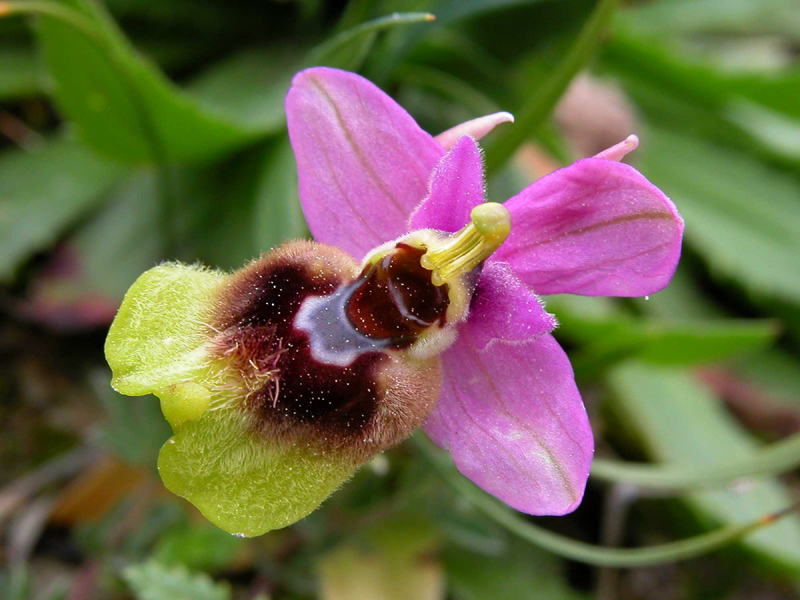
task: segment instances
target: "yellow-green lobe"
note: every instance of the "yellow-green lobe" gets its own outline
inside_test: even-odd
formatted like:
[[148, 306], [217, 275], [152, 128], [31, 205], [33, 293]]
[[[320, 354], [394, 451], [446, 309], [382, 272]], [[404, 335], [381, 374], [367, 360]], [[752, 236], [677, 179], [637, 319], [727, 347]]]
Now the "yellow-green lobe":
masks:
[[193, 266], [166, 264], [147, 271], [131, 286], [110, 328], [105, 347], [106, 358], [113, 372], [112, 386], [119, 392], [127, 395], [164, 394], [171, 397], [177, 394], [166, 391], [172, 386], [188, 382], [196, 384], [193, 388], [180, 393], [182, 409], [177, 409], [177, 420], [184, 420], [190, 415], [202, 414], [194, 404], [207, 406], [211, 391], [203, 386], [208, 377], [208, 354], [206, 346], [212, 332], [207, 322], [212, 309], [214, 294], [225, 281], [224, 273]]
[[249, 537], [287, 526], [301, 519], [313, 511], [334, 491], [355, 472], [356, 465], [337, 453], [328, 452], [316, 454], [309, 448], [302, 445], [286, 443], [265, 443], [248, 425], [242, 413], [234, 408], [206, 412], [200, 419], [185, 424], [178, 433], [162, 447], [157, 464], [165, 485], [174, 493], [190, 500], [208, 520], [228, 532]]
[[209, 407], [211, 400], [211, 392], [207, 387], [193, 382], [185, 382], [172, 385], [158, 392], [162, 413], [174, 431], [178, 430], [184, 423], [195, 420], [201, 417]]
[[244, 406], [244, 391], [231, 386], [237, 375], [214, 351], [215, 336], [220, 334], [213, 325], [215, 312], [235, 276], [194, 266], [167, 263], [147, 271], [130, 288], [109, 331], [104, 351], [113, 373], [112, 386], [125, 395], [158, 395], [163, 413], [175, 434], [162, 448], [158, 463], [160, 475], [170, 491], [189, 500], [213, 523], [230, 533], [253, 537], [291, 524], [313, 511], [355, 471], [359, 463], [336, 451], [319, 452], [299, 438], [273, 437], [260, 429]]

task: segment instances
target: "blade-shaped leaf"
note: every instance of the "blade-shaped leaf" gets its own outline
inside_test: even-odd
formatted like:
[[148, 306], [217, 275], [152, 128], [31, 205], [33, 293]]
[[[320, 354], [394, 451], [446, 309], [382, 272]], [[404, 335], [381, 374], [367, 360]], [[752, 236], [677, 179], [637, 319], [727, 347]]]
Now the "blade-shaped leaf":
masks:
[[504, 553], [498, 556], [487, 556], [470, 552], [454, 546], [445, 547], [444, 563], [454, 598], [458, 600], [560, 600], [577, 600], [589, 597], [569, 587], [559, 559], [543, 550], [513, 538]]
[[180, 566], [168, 567], [155, 562], [150, 562], [128, 567], [123, 571], [123, 576], [137, 600], [164, 600], [168, 598], [172, 600], [228, 600], [232, 597], [229, 585], [215, 583], [209, 576], [201, 573], [192, 573]]
[[6, 101], [38, 95], [42, 93], [45, 87], [45, 74], [40, 61], [30, 49], [22, 47], [14, 47], [10, 45], [0, 50], [0, 100]]
[[135, 52], [107, 15], [99, 10], [98, 5], [82, 0], [61, 0], [53, 4], [79, 20], [81, 27], [52, 15], [43, 16], [36, 29], [49, 73], [56, 81], [55, 95], [64, 114], [75, 122], [83, 138], [97, 150], [113, 158], [130, 163], [158, 163], [208, 160], [226, 153], [249, 142], [261, 133], [196, 103], [170, 83], [158, 70]]
[[[721, 314], [710, 317], [701, 312], [684, 316], [653, 319], [636, 318], [613, 308], [611, 304], [602, 300], [572, 296], [556, 296], [548, 298], [547, 308], [558, 317], [560, 325], [558, 335], [582, 345], [581, 351], [573, 356], [573, 360], [581, 363], [589, 361], [593, 368], [604, 367], [623, 359], [634, 357], [649, 363], [668, 365], [689, 365], [716, 361], [760, 349], [774, 340], [779, 331], [779, 322], [770, 320], [724, 319]], [[657, 294], [654, 301], [662, 294], [671, 293], [669, 285], [667, 291]]]
[[[267, 141], [211, 168], [186, 168], [178, 171], [176, 179], [180, 199], [179, 241], [181, 258], [189, 262], [202, 261], [211, 266], [233, 268], [285, 241], [307, 236], [307, 231], [297, 197], [294, 160], [287, 140], [282, 138]], [[143, 172], [129, 176], [115, 191], [106, 205], [74, 235], [69, 244], [70, 252], [79, 266], [79, 274], [83, 290], [88, 293], [98, 293], [112, 301], [119, 302], [125, 292], [141, 273], [163, 260], [159, 224], [158, 184], [152, 173]]]
[[800, 270], [800, 212], [798, 208], [797, 180], [749, 155], [710, 144], [688, 135], [657, 130], [652, 130], [644, 141], [640, 166], [643, 172], [667, 191], [679, 206], [687, 224], [686, 240], [703, 258], [715, 274], [742, 285], [755, 296], [779, 299], [796, 305], [800, 303], [800, 278], [796, 277]]
[[[613, 393], [611, 406], [620, 417], [626, 428], [638, 438], [647, 454], [656, 460], [686, 465], [711, 464], [715, 461], [729, 462], [737, 456], [747, 457], [756, 446], [754, 439], [720, 406], [718, 401], [683, 372], [629, 363], [612, 372], [609, 379]], [[687, 504], [706, 520], [719, 524], [742, 523], [770, 512], [780, 510], [792, 504], [791, 494], [775, 480], [767, 477], [749, 480], [727, 490], [697, 492], [686, 497]], [[800, 566], [800, 518], [793, 516], [774, 527], [759, 532], [741, 542], [745, 547], [767, 560], [797, 570]]]
[[10, 150], [0, 155], [0, 281], [9, 281], [22, 261], [54, 242], [64, 229], [104, 199], [104, 194], [121, 175], [121, 168], [98, 157], [73, 140], [62, 138], [47, 142], [35, 151]]

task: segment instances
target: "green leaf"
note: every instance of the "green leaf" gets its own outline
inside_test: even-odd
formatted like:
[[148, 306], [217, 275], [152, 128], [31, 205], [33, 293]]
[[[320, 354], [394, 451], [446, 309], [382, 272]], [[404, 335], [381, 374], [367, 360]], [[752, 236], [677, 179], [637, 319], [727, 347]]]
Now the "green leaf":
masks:
[[715, 462], [709, 465], [683, 466], [642, 463], [595, 458], [592, 467], [592, 474], [596, 479], [615, 483], [628, 484], [652, 490], [666, 490], [671, 491], [709, 489], [722, 486], [747, 477], [766, 475], [776, 475], [796, 469], [800, 464], [800, 432], [757, 449], [749, 457], [741, 457], [729, 462]]
[[104, 194], [121, 175], [121, 169], [99, 158], [71, 139], [62, 138], [46, 142], [35, 151], [9, 150], [0, 155], [0, 281], [9, 282], [13, 277], [19, 265], [34, 253], [51, 245], [64, 230], [104, 199]]
[[[36, 3], [36, 12], [42, 12], [42, 5], [56, 8], [45, 13], [36, 29], [49, 72], [56, 82], [55, 95], [64, 114], [75, 122], [84, 139], [103, 154], [128, 163], [160, 163], [201, 161], [215, 158], [250, 142], [263, 133], [242, 122], [235, 121], [195, 102], [173, 85], [152, 65], [140, 57], [131, 47], [107, 15], [101, 12], [97, 5], [84, 0], [61, 0], [57, 2]], [[17, 3], [17, 9], [24, 8], [26, 2]]]
[[649, 319], [635, 318], [613, 308], [607, 301], [571, 296], [553, 296], [548, 299], [548, 309], [559, 318], [558, 335], [583, 345], [572, 357], [577, 372], [589, 368], [595, 371], [627, 358], [636, 358], [649, 363], [667, 365], [690, 365], [720, 360], [736, 355], [761, 349], [775, 339], [779, 332], [778, 322], [770, 320], [709, 318], [699, 311], [694, 319]]
[[749, 155], [710, 144], [690, 136], [653, 129], [646, 138], [640, 158], [640, 169], [673, 198], [687, 223], [686, 240], [703, 258], [716, 276], [742, 284], [754, 297], [773, 298], [800, 305], [800, 279], [792, 274], [800, 272], [800, 213], [797, 209], [797, 179], [763, 163]]
[[159, 224], [158, 184], [152, 173], [137, 173], [127, 177], [111, 192], [108, 202], [70, 238], [69, 245], [81, 268], [84, 287], [117, 302], [121, 301], [125, 293], [141, 274], [163, 259]]
[[221, 583], [214, 583], [212, 579], [203, 573], [193, 573], [180, 566], [168, 567], [153, 561], [128, 567], [123, 572], [123, 576], [137, 600], [229, 600], [232, 596], [229, 585]]
[[500, 11], [541, 2], [541, 0], [447, 0], [438, 5], [435, 11], [437, 19], [440, 23], [448, 23], [452, 21], [463, 19], [477, 18], [487, 13]]
[[714, 551], [743, 538], [762, 528], [768, 527], [791, 514], [791, 507], [769, 514], [764, 514], [751, 521], [725, 527], [703, 534], [659, 545], [640, 548], [621, 548], [600, 546], [572, 539], [535, 524], [477, 487], [459, 473], [443, 451], [435, 447], [433, 443], [417, 435], [414, 440], [432, 465], [463, 497], [484, 514], [519, 538], [563, 557], [596, 566], [617, 567], [642, 567], [686, 560]]
[[[693, 266], [690, 260], [685, 260], [680, 263], [669, 285], [663, 290], [652, 296], [627, 300], [641, 314], [661, 320], [690, 321], [688, 320], [718, 322], [728, 316], [733, 316], [716, 302], [696, 280], [696, 276], [692, 271]], [[730, 320], [734, 324], [743, 322], [740, 320]]]
[[[670, 463], [692, 465], [712, 464], [716, 461], [729, 463], [737, 457], [750, 457], [757, 445], [750, 435], [725, 411], [717, 400], [682, 372], [629, 363], [612, 372], [609, 379], [613, 393], [611, 405], [626, 430], [636, 435], [648, 455], [656, 460]], [[684, 501], [702, 517], [716, 524], [738, 524], [790, 506], [793, 501], [787, 490], [771, 477], [751, 478], [736, 488], [692, 493]], [[743, 541], [743, 545], [760, 557], [793, 570], [800, 570], [800, 546], [796, 543], [800, 536], [800, 518], [791, 515], [779, 525], [756, 533]]]
[[515, 539], [503, 553], [497, 556], [488, 556], [467, 551], [462, 548], [451, 546], [446, 547], [443, 554], [444, 563], [453, 596], [456, 600], [561, 600], [587, 599], [588, 595], [580, 593], [569, 586], [560, 560], [550, 553]]
[[800, 369], [798, 369], [797, 358], [784, 350], [774, 349], [743, 359], [737, 360], [733, 365], [737, 372], [752, 380], [770, 399], [774, 399], [784, 405], [796, 407], [800, 406]]
[[267, 149], [267, 155], [264, 160], [262, 173], [255, 192], [255, 212], [253, 216], [253, 225], [255, 229], [256, 248], [264, 251], [285, 241], [310, 236], [300, 204], [296, 178], [297, 169], [292, 149], [287, 137], [282, 137]]
[[586, 347], [575, 357], [579, 360], [607, 365], [625, 358], [637, 358], [648, 363], [667, 365], [690, 365], [716, 361], [764, 347], [776, 338], [778, 331], [777, 323], [773, 321], [738, 320], [696, 321], [666, 321], [638, 320], [621, 316], [613, 319], [594, 321], [562, 316], [560, 333], [568, 338], [583, 341]]
[[622, 78], [628, 90], [651, 121], [668, 130], [686, 130], [687, 123], [691, 123], [691, 133], [702, 138], [721, 141], [749, 151], [755, 150], [798, 168], [800, 152], [792, 133], [800, 128], [800, 111], [796, 99], [800, 91], [800, 71], [793, 69], [767, 74], [736, 74], [688, 53], [680, 45], [664, 43], [663, 37], [641, 36], [622, 28], [618, 28], [603, 54], [603, 62]]
[[728, 0], [723, 7], [715, 0], [678, 0], [669, 2], [660, 2], [637, 6], [634, 10], [626, 11], [626, 21], [639, 30], [663, 36], [670, 35], [687, 35], [705, 33], [719, 35], [723, 32], [735, 34], [780, 34], [797, 38], [800, 30], [800, 6], [793, 0]]
[[183, 171], [180, 175], [181, 183], [179, 190], [181, 213], [188, 217], [180, 237], [183, 247], [180, 257], [187, 261], [200, 260], [215, 267], [235, 268], [286, 241], [308, 236], [299, 202], [296, 179], [296, 167], [287, 135], [271, 139], [210, 168], [197, 168]]
[[599, 0], [577, 37], [541, 86], [515, 113], [516, 118], [515, 126], [504, 130], [491, 141], [486, 150], [486, 174], [491, 175], [509, 159], [520, 145], [534, 133], [544, 122], [572, 79], [594, 54], [603, 35], [616, 10], [618, 0]]
[[[264, 142], [225, 161], [209, 167], [173, 170], [175, 182], [179, 255], [186, 262], [200, 261], [217, 267], [234, 268], [287, 240], [307, 237], [308, 233], [299, 203], [296, 186], [296, 168], [288, 139], [282, 136]], [[69, 247], [81, 270], [80, 282], [85, 290], [98, 293], [111, 300], [120, 301], [126, 291], [141, 274], [163, 259], [159, 225], [159, 202], [157, 181], [151, 173], [143, 172], [129, 176], [118, 186], [105, 206], [71, 237]]]
[[231, 535], [207, 523], [193, 523], [182, 527], [170, 530], [161, 536], [153, 553], [153, 557], [160, 563], [166, 565], [173, 565], [180, 564], [191, 570], [208, 570], [217, 571], [228, 567], [245, 542], [241, 539]]
[[398, 26], [427, 21], [431, 17], [426, 13], [397, 13], [359, 24], [335, 36], [312, 49], [287, 46], [248, 49], [212, 67], [187, 88], [190, 93], [229, 118], [265, 133], [275, 133], [281, 131], [285, 125], [284, 98], [294, 74], [306, 67], [321, 65], [351, 70], [358, 70], [380, 31]]
[[400, 13], [396, 12], [390, 15], [374, 19], [358, 25], [337, 35], [311, 52], [307, 59], [308, 65], [325, 65], [350, 70], [359, 70], [373, 45], [379, 32], [396, 26], [428, 22], [433, 21], [435, 17], [429, 13]]
[[[297, 61], [282, 59], [273, 62], [273, 55], [245, 55], [209, 74], [197, 84], [197, 95], [193, 96], [177, 88], [159, 71], [136, 53], [108, 16], [86, 0], [61, 0], [57, 2], [20, 2], [15, 5], [16, 12], [27, 11], [44, 15], [37, 30], [49, 71], [57, 83], [56, 96], [65, 115], [74, 121], [87, 142], [103, 153], [125, 162], [160, 164], [202, 162], [218, 158], [276, 131], [282, 125], [282, 97], [288, 87], [290, 74], [300, 66]], [[401, 14], [368, 22], [338, 36], [319, 48], [309, 59], [317, 63], [353, 67], [362, 61], [377, 31], [400, 24], [424, 21], [425, 15]], [[265, 62], [270, 66], [254, 75], [258, 67]]]
[[40, 61], [30, 49], [10, 46], [0, 50], [0, 101], [10, 101], [38, 95], [44, 91], [46, 77]]
[[448, 541], [472, 553], [495, 556], [499, 556], [507, 552], [508, 538], [506, 531], [473, 510], [465, 510], [471, 507], [458, 506], [455, 511], [453, 505], [449, 503], [436, 513], [437, 524]]
[[773, 74], [731, 73], [698, 56], [688, 53], [684, 47], [664, 41], [663, 37], [650, 37], [618, 26], [613, 37], [604, 49], [602, 60], [627, 77], [639, 79], [656, 85], [667, 92], [685, 95], [691, 102], [713, 109], [722, 109], [733, 98], [749, 100], [787, 116], [800, 117], [800, 108], [793, 100], [800, 89], [800, 71], [795, 68]]
[[287, 47], [272, 48], [251, 48], [213, 65], [190, 84], [186, 89], [190, 94], [230, 118], [265, 133], [277, 133], [285, 127], [284, 98], [292, 77], [301, 67], [306, 49]]

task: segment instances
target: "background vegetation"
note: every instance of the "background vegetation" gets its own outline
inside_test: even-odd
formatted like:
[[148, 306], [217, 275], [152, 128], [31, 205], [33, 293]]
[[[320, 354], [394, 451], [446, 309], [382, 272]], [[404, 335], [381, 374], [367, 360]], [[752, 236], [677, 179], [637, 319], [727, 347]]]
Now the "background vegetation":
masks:
[[[797, 501], [800, 421], [800, 7], [795, 0], [657, 0], [646, 2], [523, 0], [350, 0], [106, 0], [0, 1], [0, 163], [0, 531], [0, 597], [11, 599], [180, 598], [546, 600], [565, 598], [800, 598], [800, 518], [793, 514], [717, 552], [675, 564], [674, 560], [740, 535], [739, 527]], [[165, 492], [155, 472], [156, 452], [170, 433], [155, 399], [115, 396], [102, 356], [104, 333], [124, 292], [139, 274], [165, 258], [233, 268], [282, 241], [307, 234], [296, 198], [295, 169], [285, 130], [283, 97], [293, 72], [316, 63], [358, 70], [389, 92], [432, 133], [488, 112], [507, 109], [518, 117], [485, 140], [491, 199], [504, 198], [547, 171], [638, 133], [643, 143], [631, 161], [676, 201], [687, 223], [684, 257], [671, 287], [648, 300], [549, 298], [548, 307], [563, 324], [556, 334], [569, 352], [598, 437], [598, 466], [581, 509], [565, 519], [523, 519], [486, 500], [420, 439], [379, 457], [317, 512], [293, 527], [248, 541], [230, 536], [207, 523], [185, 502]], [[618, 555], [569, 542], [656, 548], [655, 552]], [[621, 459], [667, 465], [637, 470]], [[692, 538], [687, 547], [661, 547], [679, 538]], [[695, 537], [722, 528], [722, 538]]]

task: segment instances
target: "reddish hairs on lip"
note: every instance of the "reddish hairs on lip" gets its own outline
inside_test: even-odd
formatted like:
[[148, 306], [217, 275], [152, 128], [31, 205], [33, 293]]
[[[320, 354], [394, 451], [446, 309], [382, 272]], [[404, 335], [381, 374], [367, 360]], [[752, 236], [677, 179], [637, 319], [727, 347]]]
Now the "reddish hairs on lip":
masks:
[[359, 269], [351, 257], [336, 248], [311, 242], [291, 242], [265, 255], [232, 276], [231, 282], [219, 297], [213, 325], [218, 332], [213, 347], [214, 356], [233, 371], [240, 405], [250, 416], [255, 430], [269, 437], [298, 439], [322, 450], [333, 448], [352, 448], [359, 458], [389, 446], [407, 435], [422, 422], [432, 408], [438, 393], [438, 361], [419, 362], [378, 351], [364, 353], [346, 367], [319, 362], [312, 355], [307, 334], [294, 326], [295, 316], [306, 297], [328, 295], [355, 279]]

